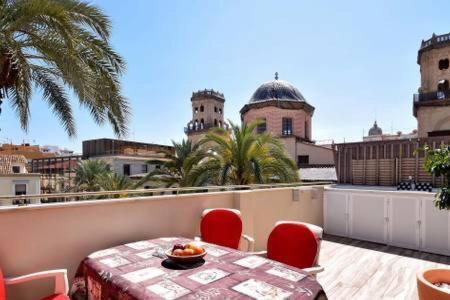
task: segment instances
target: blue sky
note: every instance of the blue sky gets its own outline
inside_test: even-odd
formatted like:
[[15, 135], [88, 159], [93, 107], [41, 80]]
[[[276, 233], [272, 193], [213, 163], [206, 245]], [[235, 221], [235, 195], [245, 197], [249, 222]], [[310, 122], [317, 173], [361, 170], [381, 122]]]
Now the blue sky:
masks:
[[[193, 91], [211, 87], [226, 94], [225, 118], [240, 122], [239, 111], [260, 84], [273, 78], [275, 71], [279, 72], [280, 78], [294, 84], [311, 104], [316, 107], [312, 127], [314, 140], [333, 139], [337, 142], [360, 140], [364, 130], [368, 130], [376, 119], [385, 132], [396, 131], [410, 131], [416, 128], [416, 121], [412, 114], [412, 96], [419, 86], [419, 67], [416, 63], [417, 52], [421, 39], [428, 39], [434, 31], [438, 34], [450, 32], [450, 18], [444, 13], [450, 9], [450, 1], [302, 1], [298, 0], [288, 1], [205, 1], [153, 1], [143, 0], [123, 1], [100, 0], [92, 2], [101, 7], [113, 20], [112, 44], [127, 61], [127, 72], [123, 78], [123, 93], [129, 98], [133, 111], [128, 139], [165, 144], [184, 138], [183, 128], [191, 117], [190, 97]], [[5, 103], [0, 118], [0, 142], [26, 142], [64, 146], [81, 152], [81, 140], [114, 136], [110, 126], [98, 127], [74, 98], [73, 105], [77, 122], [77, 137], [70, 140], [37, 92], [31, 106], [32, 115], [29, 132], [22, 132], [13, 111]]]

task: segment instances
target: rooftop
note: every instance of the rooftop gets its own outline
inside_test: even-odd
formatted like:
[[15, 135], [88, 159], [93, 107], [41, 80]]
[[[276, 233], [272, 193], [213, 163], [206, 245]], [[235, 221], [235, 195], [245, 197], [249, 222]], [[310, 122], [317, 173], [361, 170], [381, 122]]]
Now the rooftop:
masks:
[[[370, 191], [357, 190], [352, 196], [342, 198], [348, 187], [338, 189], [313, 183], [309, 185], [292, 184], [243, 186], [226, 186], [179, 189], [165, 189], [26, 196], [21, 197], [38, 197], [42, 202], [52, 199], [63, 199], [67, 202], [20, 206], [0, 206], [0, 228], [8, 228], [8, 231], [0, 231], [0, 239], [9, 243], [0, 243], [1, 263], [6, 276], [15, 276], [48, 269], [67, 268], [70, 282], [80, 262], [91, 253], [125, 243], [162, 237], [181, 236], [191, 238], [198, 235], [199, 219], [204, 209], [217, 207], [238, 208], [241, 212], [244, 233], [255, 237], [255, 251], [265, 250], [268, 236], [276, 221], [283, 220], [301, 221], [323, 226], [326, 234], [321, 246], [319, 263], [326, 269], [316, 277], [330, 299], [417, 299], [415, 273], [426, 268], [448, 267], [450, 256], [431, 253], [449, 253], [450, 242], [442, 237], [450, 238], [447, 232], [440, 233], [432, 228], [444, 228], [440, 222], [448, 223], [444, 212], [433, 212], [428, 208], [433, 199], [433, 194], [420, 192]], [[392, 240], [381, 243], [369, 242], [343, 236], [351, 235], [370, 240], [383, 239], [383, 226], [372, 226], [370, 222], [384, 223], [384, 210], [392, 211], [392, 224], [416, 224], [416, 214], [406, 210], [422, 208], [428, 209], [418, 215], [428, 215], [426, 227], [420, 230], [423, 251], [416, 251], [413, 245], [407, 243], [408, 239], [415, 240], [416, 234], [389, 227], [388, 234]], [[15, 299], [33, 299], [49, 290], [50, 284], [44, 281], [40, 286], [31, 286], [24, 289], [12, 289], [7, 292]], [[347, 198], [354, 202], [348, 226], [344, 224], [340, 201]], [[380, 204], [422, 200], [422, 205], [400, 206], [402, 213], [395, 212], [398, 207], [385, 208]], [[407, 249], [391, 245], [399, 236]], [[0, 204], [10, 200], [14, 197], [0, 197]], [[339, 233], [341, 227], [351, 229], [349, 233]], [[369, 217], [363, 215], [365, 211], [370, 213]]]
[[24, 165], [22, 164], [27, 164], [27, 159], [22, 155], [14, 155], [10, 154], [8, 155], [0, 155], [0, 174], [13, 174], [13, 167], [15, 164], [19, 164]]

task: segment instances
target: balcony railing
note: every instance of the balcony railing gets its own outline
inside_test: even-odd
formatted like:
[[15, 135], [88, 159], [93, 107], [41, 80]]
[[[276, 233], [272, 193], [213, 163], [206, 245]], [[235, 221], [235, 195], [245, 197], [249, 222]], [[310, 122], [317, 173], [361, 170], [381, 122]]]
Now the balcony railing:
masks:
[[175, 188], [164, 188], [144, 189], [130, 190], [110, 191], [88, 192], [61, 193], [47, 194], [24, 195], [16, 196], [0, 196], [0, 206], [5, 205], [17, 205], [22, 206], [32, 204], [36, 205], [43, 204], [63, 202], [69, 202], [93, 200], [100, 200], [119, 198], [124, 198], [145, 197], [167, 195], [191, 194], [196, 193], [209, 193], [229, 191], [252, 190], [256, 190], [276, 188], [299, 187], [316, 185], [325, 185], [333, 183], [329, 181], [316, 181], [314, 182], [280, 183], [266, 184], [236, 185], [212, 186], [191, 187]]
[[447, 91], [437, 91], [425, 93], [414, 94], [414, 102], [421, 102], [437, 100], [443, 100], [450, 99], [450, 90], [445, 90]]

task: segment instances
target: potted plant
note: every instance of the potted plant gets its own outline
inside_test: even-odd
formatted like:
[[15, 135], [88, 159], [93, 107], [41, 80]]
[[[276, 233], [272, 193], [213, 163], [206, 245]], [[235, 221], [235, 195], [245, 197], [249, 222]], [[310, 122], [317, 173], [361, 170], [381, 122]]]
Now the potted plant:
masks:
[[[444, 185], [435, 196], [434, 203], [437, 208], [443, 210], [450, 210], [450, 146], [446, 145], [442, 145], [436, 149], [431, 149], [425, 145], [424, 150], [425, 154], [424, 169], [436, 177], [444, 176], [445, 180]], [[450, 269], [428, 269], [417, 274], [417, 283], [419, 299], [423, 300], [434, 299], [438, 300], [443, 299], [450, 299]]]

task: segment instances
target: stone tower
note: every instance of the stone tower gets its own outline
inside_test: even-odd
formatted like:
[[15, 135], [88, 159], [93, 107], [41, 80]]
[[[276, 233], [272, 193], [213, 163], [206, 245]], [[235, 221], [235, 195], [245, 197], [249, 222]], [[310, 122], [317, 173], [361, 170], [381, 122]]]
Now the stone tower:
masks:
[[193, 93], [191, 98], [192, 108], [192, 120], [187, 125], [185, 132], [187, 135], [189, 140], [195, 143], [199, 141], [205, 134], [208, 130], [214, 127], [228, 128], [228, 125], [224, 121], [224, 105], [225, 99], [223, 94], [217, 91], [204, 89]]
[[449, 89], [450, 73], [449, 63], [450, 55], [450, 34], [438, 35], [433, 34], [431, 38], [425, 41], [423, 39], [418, 54], [417, 62], [420, 66], [421, 84], [417, 94], [414, 95], [413, 114], [417, 118], [418, 126], [418, 137], [450, 136], [450, 87]]

